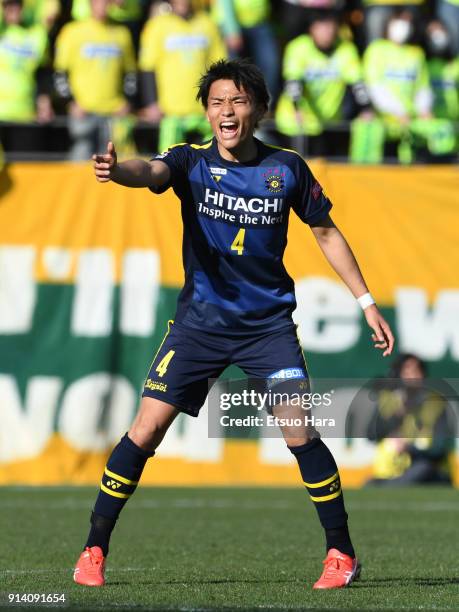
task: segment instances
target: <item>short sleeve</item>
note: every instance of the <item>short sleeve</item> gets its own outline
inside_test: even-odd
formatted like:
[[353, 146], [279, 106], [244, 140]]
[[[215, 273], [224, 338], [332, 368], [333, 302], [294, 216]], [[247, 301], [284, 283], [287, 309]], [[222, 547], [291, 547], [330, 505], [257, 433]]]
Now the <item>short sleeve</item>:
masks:
[[284, 55], [282, 73], [284, 80], [300, 80], [303, 78], [306, 62], [307, 62], [304, 43], [306, 37], [302, 37], [287, 44]]
[[426, 59], [425, 55], [423, 51], [419, 49], [418, 54], [418, 64], [419, 68], [417, 82], [417, 89], [429, 89], [430, 85], [429, 79]]
[[377, 83], [383, 80], [382, 73], [384, 53], [384, 48], [380, 45], [380, 41], [376, 40], [368, 46], [363, 55], [363, 70], [364, 80], [368, 86]]
[[162, 46], [162, 38], [158, 20], [156, 17], [146, 22], [142, 32], [140, 42], [139, 67], [141, 71], [156, 71], [158, 63]]
[[331, 202], [325, 194], [321, 185], [315, 178], [307, 165], [301, 157], [297, 156], [296, 172], [297, 188], [295, 199], [292, 205], [295, 212], [303, 222], [310, 225], [318, 222], [327, 216], [332, 207]]
[[363, 76], [362, 66], [357, 49], [351, 42], [345, 42], [345, 53], [343, 53], [342, 62], [343, 79], [348, 84], [354, 84], [362, 80]]
[[56, 42], [55, 67], [56, 71], [69, 71], [72, 65], [72, 58], [74, 51], [72, 41], [72, 24], [69, 24], [63, 28], [58, 37]]
[[188, 174], [190, 161], [190, 147], [186, 144], [179, 144], [171, 147], [164, 152], [156, 155], [152, 159], [152, 161], [158, 160], [166, 164], [169, 168], [171, 175], [169, 181], [160, 187], [149, 187], [156, 194], [161, 194], [171, 187], [176, 191], [179, 191], [184, 185], [188, 178]]
[[131, 36], [127, 28], [123, 28], [121, 31], [121, 40], [123, 51], [124, 71], [127, 73], [136, 71], [136, 65], [135, 54]]
[[208, 63], [209, 65], [221, 59], [226, 58], [227, 54], [226, 51], [225, 46], [221, 37], [219, 30], [209, 18], [209, 22], [208, 27], [209, 30], [210, 44], [208, 52]]

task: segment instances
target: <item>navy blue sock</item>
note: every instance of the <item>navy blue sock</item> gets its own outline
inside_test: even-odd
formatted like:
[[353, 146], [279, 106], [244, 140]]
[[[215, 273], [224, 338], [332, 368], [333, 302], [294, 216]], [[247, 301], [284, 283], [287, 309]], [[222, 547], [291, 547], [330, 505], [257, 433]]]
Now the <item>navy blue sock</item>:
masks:
[[355, 553], [350, 539], [347, 524], [347, 514], [345, 509], [338, 468], [334, 459], [329, 449], [318, 437], [303, 445], [288, 448], [296, 457], [304, 483], [316, 508], [320, 521], [326, 532], [327, 549], [336, 548], [345, 554], [355, 557]]
[[99, 492], [91, 518], [91, 527], [86, 546], [101, 546], [105, 557], [108, 553], [109, 540], [116, 521], [127, 500], [135, 491], [148, 458], [154, 455], [154, 452], [145, 451], [139, 447], [125, 434], [113, 451], [109, 458], [103, 474]]

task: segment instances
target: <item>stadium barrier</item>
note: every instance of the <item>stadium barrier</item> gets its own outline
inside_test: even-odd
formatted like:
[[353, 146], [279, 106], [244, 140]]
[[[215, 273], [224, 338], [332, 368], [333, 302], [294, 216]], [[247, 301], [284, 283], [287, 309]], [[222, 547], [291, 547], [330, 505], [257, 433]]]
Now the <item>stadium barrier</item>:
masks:
[[[166, 330], [182, 282], [180, 209], [172, 191], [157, 197], [146, 191], [97, 184], [89, 164], [6, 164], [0, 175], [0, 484], [97, 483], [109, 451], [130, 424], [148, 366]], [[335, 205], [331, 214], [353, 246], [374, 296], [397, 333], [398, 350], [414, 352], [427, 361], [433, 376], [457, 378], [459, 354], [459, 303], [457, 229], [459, 222], [457, 169], [450, 167], [356, 167], [315, 162], [310, 165]], [[361, 312], [351, 295], [329, 268], [307, 228], [292, 213], [285, 264], [297, 287], [298, 308], [295, 316], [312, 377], [362, 378], [385, 374], [389, 366], [373, 348]], [[143, 475], [143, 484], [297, 484], [297, 468], [281, 439], [241, 439], [229, 432], [226, 439], [208, 438], [206, 415], [197, 419], [179, 418]], [[358, 487], [370, 476], [374, 447], [365, 440], [328, 440], [341, 468], [344, 484]], [[459, 461], [456, 455], [456, 481]]]
[[[326, 159], [335, 162], [359, 162], [364, 159], [366, 163], [397, 163], [410, 164], [416, 161], [427, 163], [441, 162], [455, 164], [458, 160], [458, 151], [454, 144], [453, 133], [459, 133], [459, 122], [438, 122], [434, 130], [430, 122], [424, 126], [414, 121], [412, 131], [404, 135], [399, 153], [396, 146], [383, 147], [382, 126], [377, 122], [340, 120], [327, 122], [323, 134], [326, 143], [332, 143], [331, 147], [327, 146]], [[2, 156], [10, 163], [29, 161], [42, 162], [74, 161], [71, 152], [72, 140], [69, 129], [69, 116], [56, 115], [52, 121], [45, 123], [35, 121], [31, 123], [0, 121], [0, 166]], [[96, 150], [105, 150], [107, 133], [116, 144], [118, 153], [131, 157], [135, 154], [150, 156], [152, 151], [157, 151], [159, 144], [159, 123], [146, 122], [133, 116], [119, 118], [111, 117], [100, 117], [99, 129], [94, 135]], [[274, 119], [263, 119], [256, 134], [263, 140], [276, 144], [285, 143], [285, 136], [280, 133]], [[290, 146], [306, 158], [311, 154], [311, 138], [306, 134], [299, 134], [293, 137]], [[194, 142], [201, 142], [202, 134], [191, 132], [187, 135]], [[22, 135], [25, 128], [28, 132], [28, 138], [18, 137], [18, 129]], [[415, 151], [410, 146], [416, 142]]]

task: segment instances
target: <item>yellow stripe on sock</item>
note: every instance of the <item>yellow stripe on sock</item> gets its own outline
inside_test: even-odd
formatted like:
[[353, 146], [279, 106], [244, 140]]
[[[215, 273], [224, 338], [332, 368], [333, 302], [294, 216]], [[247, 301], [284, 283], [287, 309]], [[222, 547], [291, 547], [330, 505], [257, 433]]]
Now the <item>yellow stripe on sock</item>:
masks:
[[310, 496], [311, 500], [315, 502], [324, 502], [329, 501], [338, 497], [341, 493], [341, 488], [336, 492], [326, 496], [318, 497]]
[[338, 470], [334, 475], [320, 482], [316, 483], [308, 483], [304, 482], [304, 485], [309, 488], [319, 488], [331, 483], [332, 482], [338, 477]]
[[119, 475], [111, 471], [106, 467], [105, 468], [105, 473], [106, 475], [119, 481], [124, 484], [128, 485], [132, 485], [134, 486], [138, 485], [138, 481], [133, 481]]
[[101, 490], [110, 495], [118, 498], [125, 499], [129, 498], [131, 494], [120, 493], [115, 491], [113, 491], [108, 488], [102, 483], [100, 485]]

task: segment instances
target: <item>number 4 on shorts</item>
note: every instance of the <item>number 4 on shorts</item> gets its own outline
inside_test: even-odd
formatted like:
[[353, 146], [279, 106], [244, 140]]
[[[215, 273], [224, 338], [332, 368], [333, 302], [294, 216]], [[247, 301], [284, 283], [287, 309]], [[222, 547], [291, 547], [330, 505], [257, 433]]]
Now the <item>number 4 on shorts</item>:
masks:
[[158, 365], [155, 371], [158, 373], [159, 377], [163, 377], [166, 372], [170, 362], [174, 356], [175, 352], [174, 350], [170, 350], [163, 358]]

